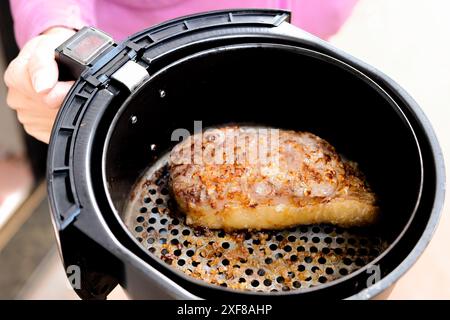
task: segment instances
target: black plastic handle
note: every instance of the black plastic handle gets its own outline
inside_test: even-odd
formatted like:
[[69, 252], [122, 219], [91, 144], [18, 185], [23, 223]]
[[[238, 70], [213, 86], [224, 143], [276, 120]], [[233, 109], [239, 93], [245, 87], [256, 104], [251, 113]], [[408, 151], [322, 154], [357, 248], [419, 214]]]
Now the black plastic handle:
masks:
[[77, 79], [83, 71], [90, 67], [105, 53], [111, 49], [116, 45], [111, 37], [105, 33], [92, 27], [84, 27], [55, 49], [55, 57], [60, 69], [60, 80]]

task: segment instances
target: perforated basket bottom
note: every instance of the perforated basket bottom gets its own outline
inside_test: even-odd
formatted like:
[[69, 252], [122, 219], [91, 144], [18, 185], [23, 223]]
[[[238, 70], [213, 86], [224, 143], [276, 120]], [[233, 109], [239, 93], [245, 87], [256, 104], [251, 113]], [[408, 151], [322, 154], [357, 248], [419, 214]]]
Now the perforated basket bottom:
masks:
[[160, 162], [147, 171], [142, 180], [137, 183], [124, 215], [125, 223], [135, 237], [150, 254], [190, 276], [214, 284], [238, 290], [247, 290], [265, 292], [300, 290], [332, 281], [355, 271], [375, 258], [387, 247], [387, 243], [376, 237], [362, 234], [360, 230], [353, 231], [328, 225], [318, 225], [306, 226], [280, 231], [240, 232], [229, 233], [201, 228], [193, 228], [186, 225], [184, 216], [173, 209], [168, 188], [168, 173], [165, 161]]

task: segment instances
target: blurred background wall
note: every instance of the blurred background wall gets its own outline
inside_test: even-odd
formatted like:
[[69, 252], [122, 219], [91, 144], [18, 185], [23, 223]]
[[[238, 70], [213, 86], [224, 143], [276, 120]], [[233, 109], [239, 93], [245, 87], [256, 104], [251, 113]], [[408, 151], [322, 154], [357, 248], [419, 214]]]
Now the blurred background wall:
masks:
[[[20, 128], [17, 124], [15, 112], [10, 109], [6, 107], [6, 102], [4, 97], [6, 96], [6, 89], [3, 81], [0, 81], [0, 146], [0, 150], [7, 152], [18, 154], [24, 154], [25, 152], [21, 134]], [[2, 76], [6, 67], [6, 62], [3, 53], [0, 57], [0, 73]], [[1, 42], [1, 37], [0, 40], [0, 52], [4, 52]]]

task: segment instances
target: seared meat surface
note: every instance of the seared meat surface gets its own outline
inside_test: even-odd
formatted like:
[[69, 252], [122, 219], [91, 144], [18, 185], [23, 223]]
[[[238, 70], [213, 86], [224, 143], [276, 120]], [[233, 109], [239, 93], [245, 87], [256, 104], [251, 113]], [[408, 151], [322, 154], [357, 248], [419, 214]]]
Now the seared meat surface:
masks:
[[262, 128], [234, 126], [206, 131], [202, 134], [193, 135], [176, 145], [171, 152], [169, 164], [171, 190], [181, 211], [187, 216], [187, 224], [225, 230], [246, 229], [280, 229], [302, 224], [328, 223], [344, 226], [360, 226], [373, 223], [376, 219], [379, 211], [374, 193], [370, 189], [355, 163], [343, 160], [329, 143], [311, 133]]

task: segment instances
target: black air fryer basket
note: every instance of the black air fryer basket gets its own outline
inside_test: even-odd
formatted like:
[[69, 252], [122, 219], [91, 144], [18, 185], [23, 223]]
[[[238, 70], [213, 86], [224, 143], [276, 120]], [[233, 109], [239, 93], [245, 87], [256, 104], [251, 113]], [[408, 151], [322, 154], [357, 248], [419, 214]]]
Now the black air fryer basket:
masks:
[[[444, 198], [444, 168], [442, 154], [431, 126], [419, 107], [403, 89], [379, 71], [290, 24], [288, 12], [276, 10], [231, 10], [206, 13], [173, 20], [142, 31], [117, 45], [106, 35], [92, 28], [83, 29], [56, 50], [60, 65], [78, 79], [65, 101], [53, 129], [48, 160], [48, 189], [54, 225], [64, 266], [79, 266], [82, 284], [74, 288], [81, 298], [102, 299], [119, 283], [132, 298], [214, 298], [245, 297], [306, 299], [322, 297], [368, 299], [383, 296], [416, 260], [427, 245], [436, 226]], [[184, 128], [193, 131], [195, 121], [202, 121], [203, 129], [231, 124], [248, 124], [312, 132], [330, 142], [341, 154], [358, 163], [379, 199], [382, 212], [381, 221], [374, 227], [344, 229], [329, 225], [311, 225], [279, 231], [241, 232], [230, 233], [188, 227], [183, 216], [174, 212], [168, 186], [167, 154], [177, 142], [170, 138], [175, 129]]]

